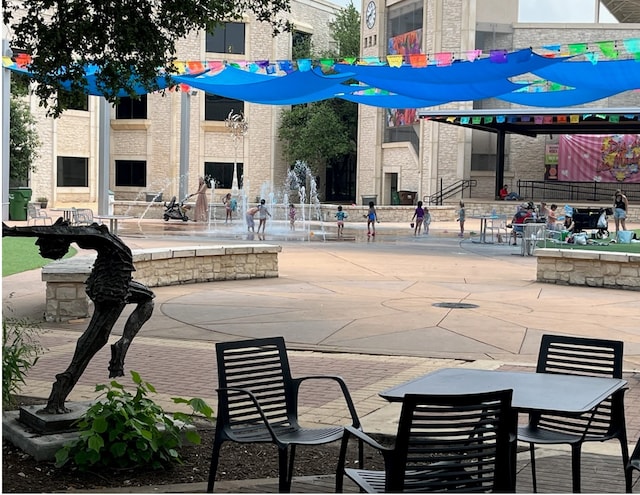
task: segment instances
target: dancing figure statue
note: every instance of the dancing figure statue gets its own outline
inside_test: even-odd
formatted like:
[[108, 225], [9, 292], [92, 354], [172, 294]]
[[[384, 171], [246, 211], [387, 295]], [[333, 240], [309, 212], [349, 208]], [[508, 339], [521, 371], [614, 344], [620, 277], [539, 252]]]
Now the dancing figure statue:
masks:
[[71, 363], [65, 371], [57, 374], [46, 407], [39, 412], [51, 414], [61, 414], [69, 411], [65, 406], [65, 400], [96, 353], [106, 345], [111, 331], [127, 304], [137, 304], [135, 308], [126, 321], [122, 337], [111, 346], [111, 358], [108, 368], [110, 377], [124, 376], [124, 359], [131, 342], [142, 326], [152, 315], [154, 293], [145, 286], [132, 279], [132, 272], [135, 271], [131, 250], [116, 236], [111, 234], [106, 226], [95, 224], [88, 226], [71, 226], [61, 218], [51, 226], [8, 227], [3, 222], [3, 236], [36, 237], [41, 256], [55, 260], [61, 259], [68, 251], [70, 244], [74, 241], [80, 248], [96, 250], [97, 255], [92, 271], [86, 282], [86, 292], [94, 304], [94, 312], [88, 327], [78, 340]]

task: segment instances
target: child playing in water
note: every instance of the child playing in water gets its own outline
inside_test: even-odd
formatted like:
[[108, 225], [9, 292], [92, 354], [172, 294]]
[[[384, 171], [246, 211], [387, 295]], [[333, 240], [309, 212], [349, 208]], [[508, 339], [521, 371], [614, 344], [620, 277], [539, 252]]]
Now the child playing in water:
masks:
[[369, 204], [369, 208], [368, 213], [364, 216], [367, 220], [368, 236], [375, 236], [375, 223], [378, 222], [376, 208], [375, 210], [374, 202], [370, 200]]
[[338, 210], [335, 214], [336, 220], [337, 218], [338, 237], [341, 237], [343, 234], [344, 224], [344, 220], [348, 217], [348, 213], [344, 212], [342, 206], [338, 206]]
[[288, 214], [290, 225], [290, 230], [294, 231], [295, 230], [296, 210], [294, 205], [290, 203], [289, 207], [289, 211]]
[[423, 225], [424, 227], [424, 232], [425, 234], [429, 234], [429, 228], [431, 221], [431, 215], [428, 208], [426, 206], [424, 209]]

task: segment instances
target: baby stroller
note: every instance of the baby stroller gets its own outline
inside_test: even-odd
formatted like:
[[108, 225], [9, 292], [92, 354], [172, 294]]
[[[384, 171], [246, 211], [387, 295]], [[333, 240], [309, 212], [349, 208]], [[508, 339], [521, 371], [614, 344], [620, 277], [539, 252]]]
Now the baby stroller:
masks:
[[585, 230], [597, 230], [596, 235], [597, 239], [603, 239], [608, 238], [609, 234], [608, 227], [608, 221], [607, 216], [612, 214], [613, 212], [611, 208], [579, 208], [574, 210], [573, 220], [575, 225], [574, 230], [575, 233]]
[[164, 220], [167, 221], [171, 219], [181, 220], [185, 222], [189, 221], [186, 212], [187, 208], [184, 204], [184, 200], [178, 203], [174, 195], [168, 205], [165, 201], [164, 205], [165, 209], [163, 216]]

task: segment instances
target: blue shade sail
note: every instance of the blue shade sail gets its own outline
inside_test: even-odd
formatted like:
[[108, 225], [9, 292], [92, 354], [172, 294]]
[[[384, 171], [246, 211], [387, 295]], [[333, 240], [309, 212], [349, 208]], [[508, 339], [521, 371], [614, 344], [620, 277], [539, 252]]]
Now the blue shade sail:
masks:
[[577, 88], [584, 88], [607, 89], [612, 90], [614, 94], [628, 90], [640, 89], [640, 62], [631, 59], [627, 60], [601, 61], [596, 63], [588, 62], [567, 62], [553, 66], [537, 69], [533, 71], [536, 75], [553, 82]]
[[507, 94], [498, 96], [497, 98], [507, 102], [526, 106], [556, 108], [566, 107], [584, 104], [617, 94], [617, 91], [609, 89], [592, 89], [576, 88], [557, 91], [539, 92], [514, 92]]
[[215, 75], [207, 73], [197, 76], [174, 76], [174, 80], [209, 93], [250, 102], [267, 104], [284, 105], [314, 101], [331, 98], [350, 89], [343, 82], [353, 78], [353, 73], [347, 73], [332, 75], [324, 75], [318, 68], [311, 71], [296, 71], [283, 76], [250, 73], [233, 67], [225, 67], [223, 71]]

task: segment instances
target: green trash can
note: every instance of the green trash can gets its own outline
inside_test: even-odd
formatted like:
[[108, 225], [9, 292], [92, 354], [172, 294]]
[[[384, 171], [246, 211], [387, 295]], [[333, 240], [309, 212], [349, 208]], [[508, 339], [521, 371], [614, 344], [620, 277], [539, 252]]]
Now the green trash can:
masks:
[[18, 188], [11, 188], [9, 191], [9, 219], [21, 221], [27, 220], [27, 206], [31, 199], [32, 195], [32, 189], [24, 187], [20, 187]]

